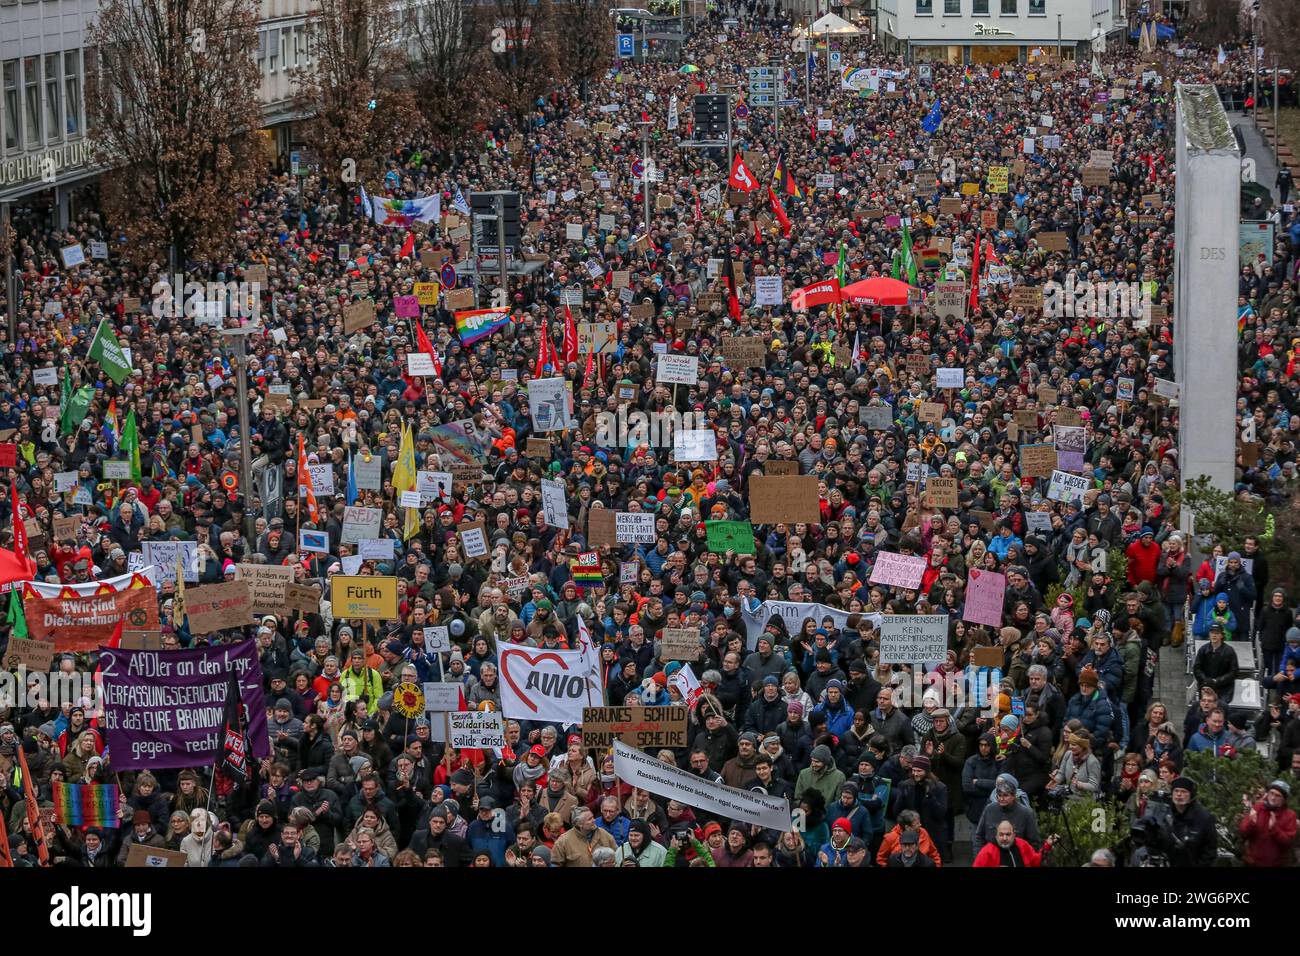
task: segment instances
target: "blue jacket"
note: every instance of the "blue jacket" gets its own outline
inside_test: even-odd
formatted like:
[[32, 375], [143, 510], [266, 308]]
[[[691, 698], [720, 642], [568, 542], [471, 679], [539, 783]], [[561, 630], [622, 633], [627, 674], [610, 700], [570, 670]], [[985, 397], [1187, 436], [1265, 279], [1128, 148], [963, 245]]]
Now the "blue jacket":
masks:
[[1113, 646], [1102, 659], [1097, 659], [1094, 652], [1090, 650], [1085, 654], [1080, 663], [1078, 671], [1090, 665], [1097, 671], [1100, 680], [1108, 695], [1114, 697], [1119, 696], [1123, 682], [1123, 659]]
[[495, 832], [491, 821], [486, 822], [476, 818], [469, 825], [466, 831], [466, 839], [473, 853], [488, 852], [494, 866], [505, 866], [505, 851], [513, 840], [514, 834], [508, 831]]
[[1005, 538], [1000, 535], [996, 535], [988, 545], [988, 550], [992, 552], [1000, 561], [1006, 559], [1008, 551], [1012, 546], [1016, 547], [1023, 553], [1023, 541], [1013, 533], [1013, 534]]
[[1216, 756], [1223, 756], [1221, 749], [1229, 743], [1228, 728], [1226, 724], [1217, 735], [1210, 735], [1206, 724], [1202, 723], [1197, 731], [1191, 738], [1186, 749], [1190, 752], [1198, 752], [1211, 751]]
[[858, 803], [869, 813], [872, 832], [871, 837], [885, 830], [885, 813], [889, 804], [892, 785], [890, 780], [877, 774], [870, 779], [870, 783], [860, 775], [855, 774], [851, 780], [859, 786]]
[[853, 725], [854, 709], [841, 697], [840, 707], [832, 709], [828, 702], [824, 702], [813, 709], [813, 713], [825, 715], [827, 722], [827, 731], [839, 738], [845, 737]]
[[1094, 737], [1094, 746], [1102, 745], [1107, 742], [1112, 731], [1113, 714], [1109, 698], [1104, 690], [1099, 688], [1089, 697], [1085, 698], [1081, 692], [1075, 694], [1067, 704], [1065, 721], [1078, 718]]
[[[825, 866], [834, 867], [847, 867], [847, 842], [845, 848], [837, 850], [829, 841], [821, 845], [816, 858], [815, 867], [821, 868]], [[823, 865], [821, 856], [824, 852], [829, 862]]]
[[596, 826], [608, 833], [614, 840], [617, 845], [621, 845], [627, 842], [631, 821], [628, 817], [621, 815], [617, 816], [612, 823], [607, 823], [602, 815], [597, 814], [596, 821]]

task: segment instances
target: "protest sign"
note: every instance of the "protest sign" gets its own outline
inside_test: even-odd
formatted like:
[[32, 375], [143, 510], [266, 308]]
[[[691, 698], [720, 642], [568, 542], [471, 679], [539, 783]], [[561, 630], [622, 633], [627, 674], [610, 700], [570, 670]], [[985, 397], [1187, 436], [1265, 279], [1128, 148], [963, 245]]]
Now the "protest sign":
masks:
[[656, 517], [655, 513], [629, 513], [619, 512], [615, 514], [616, 520], [616, 541], [621, 544], [655, 544], [657, 539], [655, 527]]
[[582, 743], [584, 748], [608, 748], [616, 739], [635, 748], [675, 748], [687, 746], [687, 706], [613, 706], [583, 708]]
[[952, 478], [931, 477], [927, 480], [925, 490], [931, 507], [940, 508], [956, 508], [958, 504], [958, 479]]
[[349, 506], [345, 509], [342, 527], [341, 543], [354, 545], [364, 539], [371, 539], [379, 537], [382, 527], [383, 513], [382, 509], [357, 506]]
[[870, 579], [870, 583], [878, 583], [914, 590], [919, 588], [926, 565], [926, 559], [922, 557], [910, 556], [884, 551], [878, 551]]
[[298, 611], [305, 614], [312, 613], [320, 613], [320, 588], [316, 586], [310, 586], [293, 583], [285, 585], [285, 605], [286, 609]]
[[392, 538], [377, 538], [373, 539], [362, 539], [358, 544], [358, 554], [363, 560], [390, 561], [394, 559], [396, 554], [396, 541]]
[[661, 354], [657, 359], [655, 381], [659, 384], [674, 384], [695, 385], [698, 380], [698, 357], [683, 355]]
[[719, 816], [785, 832], [793, 829], [790, 807], [786, 797], [773, 797], [759, 791], [743, 790], [709, 782], [700, 777], [672, 766], [616, 740], [613, 744], [616, 775], [624, 782], [649, 792]]
[[543, 478], [540, 483], [544, 517], [547, 524], [560, 529], [567, 530], [570, 526], [565, 487], [565, 482], [561, 480], [552, 480]]
[[[451, 648], [449, 629], [445, 624], [440, 626], [430, 626], [423, 628], [426, 651], [433, 653], [450, 652]], [[426, 687], [426, 697], [432, 699]], [[438, 709], [429, 705], [429, 709]]]
[[963, 620], [995, 627], [1001, 627], [1006, 580], [1004, 574], [981, 569], [973, 569], [968, 573], [967, 594], [963, 612]]
[[1005, 661], [1004, 650], [1001, 646], [976, 646], [971, 649], [970, 658], [970, 665], [979, 668], [991, 667], [996, 668], [1001, 668]]
[[250, 623], [253, 613], [250, 583], [246, 580], [237, 580], [193, 588], [186, 591], [186, 608], [191, 632], [197, 635], [208, 634], [225, 629], [245, 626]]
[[58, 651], [90, 651], [110, 640], [118, 622], [122, 620], [124, 628], [143, 630], [156, 630], [160, 628], [157, 593], [153, 587], [145, 586], [110, 593], [60, 598], [29, 594], [23, 601], [30, 639], [41, 641], [54, 641]]
[[335, 618], [374, 619], [391, 619], [397, 617], [398, 592], [398, 578], [383, 576], [348, 576], [336, 574], [330, 578], [332, 611]]
[[663, 663], [674, 660], [687, 661], [694, 661], [698, 659], [702, 650], [699, 631], [694, 628], [663, 628], [659, 644], [659, 658]]
[[451, 711], [446, 714], [448, 741], [448, 745], [453, 748], [498, 749], [506, 747], [505, 728], [501, 713], [472, 711], [461, 712]]
[[28, 671], [42, 672], [50, 672], [55, 650], [55, 642], [10, 637], [4, 656], [2, 669], [11, 671], [24, 666]]
[[783, 460], [770, 459], [763, 464], [763, 474], [767, 476], [775, 476], [798, 475], [800, 467], [799, 462]]
[[247, 746], [255, 758], [271, 756], [257, 644], [251, 639], [237, 643], [168, 651], [100, 648], [99, 659], [103, 684], [103, 715], [101, 729], [106, 730], [115, 768], [122, 770], [149, 770], [213, 765], [221, 756], [225, 738], [225, 707], [229, 670], [235, 674], [247, 720]]
[[1060, 470], [1054, 470], [1051, 476], [1047, 496], [1051, 500], [1066, 502], [1081, 500], [1083, 496], [1092, 486], [1092, 479], [1087, 477], [1074, 475]]
[[457, 526], [457, 530], [465, 556], [469, 558], [488, 556], [489, 550], [486, 529], [484, 521], [479, 521], [463, 523]]
[[723, 338], [721, 342], [722, 355], [729, 368], [742, 368], [765, 367], [766, 345], [763, 336], [728, 336]]
[[529, 411], [534, 430], [540, 433], [563, 430], [573, 425], [569, 411], [569, 398], [563, 377], [551, 377], [547, 378], [536, 378], [529, 382], [528, 393]]
[[819, 479], [813, 475], [762, 476], [755, 474], [750, 477], [749, 488], [749, 499], [752, 521], [759, 524], [784, 523], [806, 523], [819, 524], [821, 520], [818, 492]]
[[752, 524], [744, 520], [705, 521], [707, 547], [709, 552], [722, 553], [729, 551], [739, 554], [757, 554]]
[[592, 507], [588, 512], [587, 540], [590, 547], [617, 547], [619, 543], [617, 536], [617, 515], [612, 509], [603, 507]]
[[254, 614], [281, 614], [286, 600], [285, 587], [294, 580], [292, 567], [276, 565], [241, 564], [236, 564], [237, 580], [247, 580]]
[[913, 664], [944, 661], [948, 648], [948, 624], [949, 618], [948, 614], [921, 615], [887, 614], [882, 617], [880, 625], [880, 660], [882, 664]]
[[865, 425], [868, 430], [889, 430], [893, 424], [893, 408], [887, 405], [870, 405], [859, 408], [859, 419], [861, 424]]
[[189, 866], [188, 855], [181, 851], [151, 846], [143, 843], [133, 842], [129, 847], [125, 863], [125, 868], [177, 868]]
[[673, 452], [675, 460], [681, 462], [706, 461], [717, 461], [717, 453], [716, 434], [712, 429], [673, 429]]
[[1051, 443], [1024, 444], [1019, 447], [1020, 471], [1022, 477], [1050, 477], [1057, 466], [1057, 450]]
[[935, 370], [935, 384], [940, 389], [959, 389], [965, 386], [965, 369], [961, 367], [947, 368], [941, 367]]

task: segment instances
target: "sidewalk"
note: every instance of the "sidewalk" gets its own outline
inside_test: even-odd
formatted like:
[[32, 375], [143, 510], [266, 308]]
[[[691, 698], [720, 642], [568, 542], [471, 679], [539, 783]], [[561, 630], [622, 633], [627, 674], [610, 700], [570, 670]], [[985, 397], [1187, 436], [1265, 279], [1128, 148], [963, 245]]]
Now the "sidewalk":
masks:
[[1228, 112], [1228, 118], [1234, 129], [1239, 129], [1245, 146], [1245, 155], [1255, 160], [1256, 170], [1256, 182], [1267, 187], [1276, 202], [1278, 196], [1275, 186], [1278, 168], [1274, 160], [1272, 147], [1264, 139], [1253, 121], [1249, 112]]

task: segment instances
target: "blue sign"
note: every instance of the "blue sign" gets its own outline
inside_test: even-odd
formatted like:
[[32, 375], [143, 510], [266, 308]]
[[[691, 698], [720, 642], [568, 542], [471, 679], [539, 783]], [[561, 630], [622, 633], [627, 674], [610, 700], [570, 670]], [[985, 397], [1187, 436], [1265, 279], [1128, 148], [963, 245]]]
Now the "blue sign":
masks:
[[456, 271], [452, 264], [448, 262], [443, 265], [440, 275], [442, 284], [445, 288], [455, 288], [458, 280], [458, 276]]
[[616, 38], [617, 40], [617, 56], [620, 58], [632, 58], [634, 55], [634, 34], [618, 34]]

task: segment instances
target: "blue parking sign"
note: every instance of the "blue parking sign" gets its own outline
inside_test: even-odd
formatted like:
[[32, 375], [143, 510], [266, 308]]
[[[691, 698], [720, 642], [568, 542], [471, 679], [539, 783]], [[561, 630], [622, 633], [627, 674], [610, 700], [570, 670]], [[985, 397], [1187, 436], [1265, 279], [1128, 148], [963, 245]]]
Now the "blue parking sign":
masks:
[[635, 43], [633, 34], [617, 34], [617, 56], [620, 58], [632, 58], [634, 55]]

